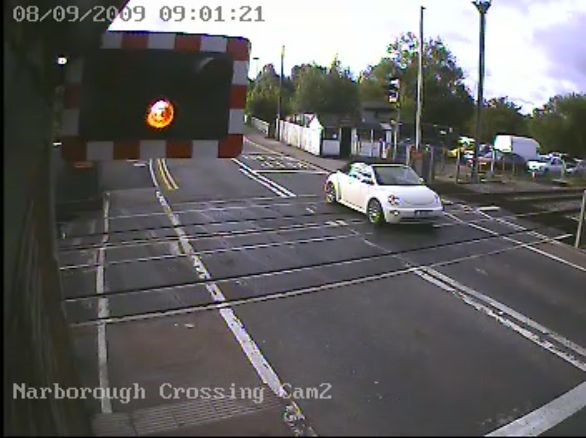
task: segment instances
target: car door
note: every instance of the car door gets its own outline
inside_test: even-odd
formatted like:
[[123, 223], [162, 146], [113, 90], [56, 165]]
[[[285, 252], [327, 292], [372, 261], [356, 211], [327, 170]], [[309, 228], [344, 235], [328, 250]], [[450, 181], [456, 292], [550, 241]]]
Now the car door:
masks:
[[341, 193], [340, 196], [342, 201], [352, 206], [356, 206], [357, 189], [359, 189], [360, 181], [360, 176], [361, 166], [354, 164], [350, 168], [350, 170], [345, 179], [345, 183], [341, 189]]
[[374, 175], [372, 170], [370, 167], [366, 167], [359, 172], [358, 184], [356, 184], [354, 194], [354, 201], [356, 206], [360, 208], [360, 210], [366, 211], [366, 205], [371, 195], [374, 185]]

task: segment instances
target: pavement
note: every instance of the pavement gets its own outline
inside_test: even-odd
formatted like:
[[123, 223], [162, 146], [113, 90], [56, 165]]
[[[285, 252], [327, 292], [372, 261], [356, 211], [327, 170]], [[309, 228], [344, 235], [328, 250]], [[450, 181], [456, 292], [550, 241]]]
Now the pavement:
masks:
[[59, 252], [65, 309], [75, 343], [77, 361], [84, 387], [118, 390], [111, 398], [89, 397], [85, 402], [97, 435], [451, 435], [502, 435], [557, 434], [582, 436], [586, 430], [586, 295], [586, 253], [552, 241], [564, 230], [539, 226], [498, 209], [483, 209], [474, 204], [446, 197], [446, 212], [434, 230], [398, 226], [372, 227], [361, 214], [323, 202], [323, 186], [327, 173], [342, 166], [341, 160], [317, 157], [247, 131], [244, 151], [238, 159], [201, 161], [161, 160], [99, 164], [97, 171], [100, 210], [77, 212], [63, 205], [60, 215], [65, 218]]

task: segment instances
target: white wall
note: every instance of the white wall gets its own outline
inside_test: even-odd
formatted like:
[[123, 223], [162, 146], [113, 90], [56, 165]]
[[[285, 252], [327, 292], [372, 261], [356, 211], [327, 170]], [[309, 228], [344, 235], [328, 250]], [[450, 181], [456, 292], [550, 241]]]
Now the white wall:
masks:
[[288, 144], [299, 148], [318, 156], [320, 155], [321, 131], [320, 129], [307, 128], [294, 124], [282, 121], [280, 123], [279, 140]]
[[340, 154], [340, 141], [336, 140], [323, 140], [322, 143], [322, 155], [325, 156], [339, 156]]

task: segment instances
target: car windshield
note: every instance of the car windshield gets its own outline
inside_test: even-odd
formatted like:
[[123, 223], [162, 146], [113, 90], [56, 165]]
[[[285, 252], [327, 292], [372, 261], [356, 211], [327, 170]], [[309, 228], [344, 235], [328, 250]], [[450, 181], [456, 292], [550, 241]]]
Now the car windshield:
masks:
[[410, 168], [406, 166], [375, 166], [373, 168], [376, 180], [379, 185], [420, 185], [420, 177]]

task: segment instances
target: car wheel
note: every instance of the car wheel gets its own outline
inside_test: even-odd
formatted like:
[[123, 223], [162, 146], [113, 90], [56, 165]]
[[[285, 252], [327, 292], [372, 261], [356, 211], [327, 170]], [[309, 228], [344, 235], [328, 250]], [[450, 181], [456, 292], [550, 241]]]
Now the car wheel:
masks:
[[384, 219], [384, 214], [381, 205], [379, 201], [374, 199], [369, 201], [367, 209], [367, 214], [369, 222], [375, 225], [379, 225], [383, 223]]
[[336, 204], [337, 202], [337, 196], [335, 187], [333, 183], [329, 182], [326, 186], [326, 196], [325, 194], [326, 203], [331, 204]]

